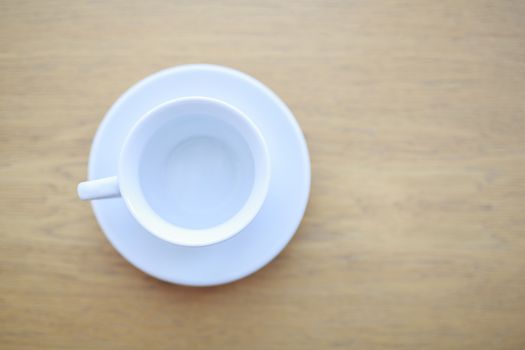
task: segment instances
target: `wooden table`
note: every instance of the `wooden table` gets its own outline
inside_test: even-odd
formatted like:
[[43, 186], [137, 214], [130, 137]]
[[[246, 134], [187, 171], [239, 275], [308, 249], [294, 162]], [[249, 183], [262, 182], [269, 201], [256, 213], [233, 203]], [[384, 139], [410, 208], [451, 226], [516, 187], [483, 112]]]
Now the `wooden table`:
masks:
[[[0, 349], [510, 349], [525, 349], [525, 3], [521, 1], [325, 1], [138, 2], [127, 1], [2, 1], [0, 8]], [[293, 110], [308, 140], [312, 163], [312, 192], [306, 216], [294, 240], [276, 260], [253, 276], [232, 284], [213, 288], [188, 288], [160, 282], [131, 267], [110, 245], [97, 225], [89, 205], [76, 199], [75, 184], [85, 178], [91, 140], [106, 110], [127, 87], [149, 74], [166, 67], [193, 62], [208, 62], [234, 67], [255, 76], [275, 90]]]

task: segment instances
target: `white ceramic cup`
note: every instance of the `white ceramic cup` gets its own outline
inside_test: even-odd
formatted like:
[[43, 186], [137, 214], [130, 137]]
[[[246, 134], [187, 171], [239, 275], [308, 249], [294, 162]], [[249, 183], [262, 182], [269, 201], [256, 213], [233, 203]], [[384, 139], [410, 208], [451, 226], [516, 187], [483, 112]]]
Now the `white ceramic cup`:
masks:
[[145, 229], [162, 240], [183, 246], [204, 246], [220, 242], [237, 234], [251, 222], [259, 211], [266, 197], [270, 179], [270, 161], [265, 141], [254, 123], [238, 109], [221, 101], [205, 97], [186, 97], [165, 102], [147, 113], [135, 124], [125, 140], [120, 156], [117, 176], [83, 182], [78, 185], [78, 195], [83, 200], [101, 199], [122, 196], [130, 212]]

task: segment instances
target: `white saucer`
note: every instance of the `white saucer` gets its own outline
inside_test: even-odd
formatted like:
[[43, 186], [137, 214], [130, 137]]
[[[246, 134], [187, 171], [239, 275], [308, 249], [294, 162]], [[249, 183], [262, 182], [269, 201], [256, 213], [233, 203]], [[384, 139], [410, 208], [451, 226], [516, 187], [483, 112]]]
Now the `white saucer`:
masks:
[[187, 65], [164, 70], [139, 82], [120, 97], [107, 113], [97, 132], [91, 150], [89, 166], [89, 179], [96, 179], [117, 174], [117, 161], [123, 141], [131, 127], [139, 117], [154, 107], [170, 99], [187, 96], [204, 96], [218, 99], [237, 107], [252, 119], [264, 136], [269, 149], [272, 168], [272, 176], [267, 198], [256, 218], [241, 232], [229, 240], [210, 246], [196, 248], [179, 246], [164, 242], [144, 230], [130, 214], [121, 198], [92, 201], [93, 210], [102, 229], [115, 248], [132, 264], [144, 272], [167, 282], [195, 286], [208, 286], [226, 283], [242, 278], [260, 269], [282, 251], [294, 234], [304, 214], [309, 195], [310, 183], [310, 165], [307, 147], [302, 133], [294, 117], [287, 107], [272, 91], [256, 80], [233, 69], [211, 65]]

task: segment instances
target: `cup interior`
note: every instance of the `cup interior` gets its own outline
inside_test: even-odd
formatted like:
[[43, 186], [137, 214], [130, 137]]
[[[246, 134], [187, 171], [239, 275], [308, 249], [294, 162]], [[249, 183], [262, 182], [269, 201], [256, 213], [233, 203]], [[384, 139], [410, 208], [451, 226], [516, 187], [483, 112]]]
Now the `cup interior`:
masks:
[[242, 112], [220, 101], [207, 98], [194, 97], [170, 101], [156, 108], [143, 117], [132, 130], [125, 144], [119, 167], [119, 181], [124, 199], [140, 223], [152, 233], [173, 243], [188, 245], [207, 245], [226, 239], [242, 230], [253, 218], [261, 207], [266, 195], [269, 178], [269, 161], [265, 144], [257, 128]]

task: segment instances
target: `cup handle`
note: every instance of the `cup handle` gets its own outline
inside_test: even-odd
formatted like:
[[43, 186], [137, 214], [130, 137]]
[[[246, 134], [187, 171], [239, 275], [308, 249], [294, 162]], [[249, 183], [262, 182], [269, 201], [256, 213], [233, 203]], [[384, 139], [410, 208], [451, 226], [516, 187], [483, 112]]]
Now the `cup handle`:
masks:
[[110, 177], [78, 183], [77, 190], [78, 195], [81, 200], [89, 200], [110, 198], [119, 197], [121, 196], [117, 178], [117, 176]]

